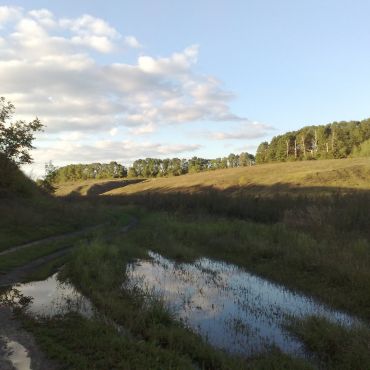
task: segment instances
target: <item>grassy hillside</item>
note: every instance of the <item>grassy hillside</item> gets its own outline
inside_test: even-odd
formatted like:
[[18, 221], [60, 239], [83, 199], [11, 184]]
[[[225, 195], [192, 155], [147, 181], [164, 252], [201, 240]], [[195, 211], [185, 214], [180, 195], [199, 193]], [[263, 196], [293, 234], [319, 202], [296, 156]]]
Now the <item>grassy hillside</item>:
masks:
[[34, 182], [26, 176], [11, 162], [5, 157], [0, 154], [0, 251], [19, 244], [79, 229], [89, 225], [105, 222], [110, 211], [99, 208], [94, 205], [83, 204], [55, 198], [42, 192]]
[[34, 182], [24, 175], [18, 168], [15, 164], [10, 161], [0, 152], [0, 199], [13, 196], [36, 196], [40, 194], [39, 190]]
[[68, 182], [57, 184], [55, 185], [56, 189], [56, 195], [60, 196], [73, 195], [99, 195], [108, 192], [113, 189], [122, 188], [128, 185], [132, 185], [145, 180], [143, 179], [131, 179], [133, 180], [125, 179], [109, 179], [111, 180], [103, 179], [87, 179], [89, 180], [84, 180], [72, 182]]
[[89, 195], [103, 194], [108, 195], [119, 195], [132, 194], [150, 191], [171, 192], [196, 192], [210, 187], [219, 190], [225, 190], [250, 193], [254, 194], [289, 193], [294, 192], [308, 194], [312, 192], [332, 192], [340, 189], [347, 191], [354, 189], [363, 190], [370, 189], [370, 159], [362, 158], [346, 159], [263, 164], [251, 167], [245, 167], [211, 171], [185, 175], [176, 177], [148, 179], [140, 182], [116, 180], [91, 180], [74, 183], [59, 184], [57, 190], [57, 195], [68, 195], [72, 194]]

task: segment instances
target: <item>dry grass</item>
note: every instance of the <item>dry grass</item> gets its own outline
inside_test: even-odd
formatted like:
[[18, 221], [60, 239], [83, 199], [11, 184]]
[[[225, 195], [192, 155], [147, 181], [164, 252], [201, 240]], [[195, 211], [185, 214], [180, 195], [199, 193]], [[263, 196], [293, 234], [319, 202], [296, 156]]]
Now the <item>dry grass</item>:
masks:
[[138, 183], [144, 181], [144, 179], [109, 179], [111, 180], [103, 179], [91, 179], [85, 180], [72, 182], [68, 182], [56, 185], [56, 196], [77, 195], [90, 196], [99, 195], [111, 191], [112, 189], [121, 188]]
[[[95, 195], [99, 194], [112, 195], [131, 194], [149, 191], [174, 192], [180, 191], [195, 192], [202, 188], [207, 188], [211, 187], [218, 190], [235, 190], [240, 192], [262, 193], [266, 192], [283, 193], [294, 191], [307, 193], [307, 188], [311, 188], [314, 192], [319, 190], [331, 192], [336, 191], [340, 188], [344, 190], [349, 189], [365, 190], [370, 188], [370, 159], [362, 158], [349, 159], [276, 163], [260, 165], [249, 167], [218, 170], [193, 174], [189, 174], [177, 177], [148, 179], [139, 183], [131, 183], [121, 180], [91, 180], [73, 183], [59, 184], [56, 195], [68, 195], [72, 194], [87, 195]], [[99, 192], [92, 190], [94, 186], [99, 186]]]

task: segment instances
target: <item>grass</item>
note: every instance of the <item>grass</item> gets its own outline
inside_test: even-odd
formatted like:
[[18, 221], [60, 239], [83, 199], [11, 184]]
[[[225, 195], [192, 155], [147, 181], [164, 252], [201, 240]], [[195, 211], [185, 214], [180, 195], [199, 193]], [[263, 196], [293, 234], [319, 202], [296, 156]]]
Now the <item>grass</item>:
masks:
[[312, 316], [305, 319], [295, 321], [289, 326], [289, 330], [302, 340], [308, 350], [316, 354], [323, 367], [329, 370], [359, 370], [370, 369], [370, 329], [363, 327], [348, 328], [331, 323], [323, 318]]
[[[364, 293], [369, 285], [370, 274], [368, 270], [370, 251], [369, 245], [356, 246], [356, 242], [351, 245], [334, 245], [327, 241], [319, 243], [311, 236], [300, 231], [294, 231], [281, 224], [263, 224], [205, 216], [198, 217], [163, 213], [142, 214], [140, 225], [121, 240], [113, 240], [108, 244], [102, 239], [95, 240], [77, 249], [63, 271], [64, 278], [69, 279], [85, 294], [92, 300], [99, 311], [124, 327], [135, 339], [169, 351], [180, 358], [190, 358], [191, 362], [205, 369], [230, 369], [234, 368], [253, 369], [310, 369], [309, 364], [274, 351], [245, 360], [229, 356], [208, 346], [196, 335], [190, 332], [173, 319], [161, 302], [138, 295], [133, 292], [121, 291], [121, 285], [125, 278], [124, 265], [137, 258], [145, 258], [148, 248], [179, 261], [191, 261], [202, 256], [229, 261], [288, 286], [314, 295], [332, 306], [345, 309], [369, 319], [369, 299]], [[313, 336], [312, 345], [308, 347], [321, 361], [326, 352], [317, 339]], [[327, 356], [326, 364], [335, 363], [342, 350], [340, 346], [335, 348]], [[348, 341], [366, 340], [362, 332], [349, 331]], [[328, 336], [322, 343], [331, 343]], [[352, 358], [348, 363], [353, 364]]]
[[[1, 256], [0, 263], [0, 272], [5, 273], [11, 271], [11, 270], [24, 265], [29, 262], [38, 258], [49, 255], [52, 253], [65, 248], [74, 246], [69, 241], [59, 241], [57, 242], [47, 243], [41, 246], [36, 246], [21, 250], [17, 251]], [[74, 242], [78, 242], [75, 239]]]
[[59, 368], [64, 369], [84, 370], [92, 369], [189, 369], [193, 367], [190, 359], [185, 356], [181, 357], [158, 347], [150, 343], [135, 341], [123, 336], [119, 336], [113, 327], [101, 322], [85, 319], [78, 316], [70, 315], [61, 319], [48, 320], [42, 323], [31, 320], [26, 320], [26, 328], [34, 333], [42, 349], [47, 352], [49, 357], [61, 364]]
[[31, 198], [9, 198], [1, 201], [0, 206], [0, 214], [4, 215], [0, 220], [0, 252], [14, 246], [44, 238], [83, 229], [89, 226], [100, 224], [107, 220], [119, 217], [121, 211], [115, 208], [110, 207], [98, 206], [84, 202], [75, 202], [40, 196]]
[[[314, 195], [318, 193], [332, 194], [334, 192], [353, 192], [353, 190], [370, 190], [370, 184], [368, 180], [370, 176], [370, 160], [365, 158], [310, 161], [264, 164], [249, 167], [225, 169], [185, 175], [176, 177], [148, 179], [139, 183], [121, 186], [118, 180], [112, 188], [112, 190], [101, 188], [99, 194], [112, 195], [122, 195], [135, 194], [144, 192], [171, 193], [175, 192], [196, 193], [208, 188], [225, 191], [250, 194], [269, 197], [273, 194], [289, 194], [293, 192], [297, 194]], [[103, 184], [103, 181], [89, 180], [72, 183], [58, 184], [57, 195], [65, 196], [70, 194], [77, 195], [93, 195], [94, 191], [88, 192], [96, 185]]]
[[[85, 240], [92, 239], [98, 235], [113, 234], [121, 229], [120, 228], [128, 223], [130, 219], [130, 217], [121, 207], [116, 209], [113, 215], [116, 216], [104, 220], [110, 222], [96, 229], [89, 230], [81, 235], [75, 236], [67, 236], [57, 240], [41, 242], [29, 247], [5, 254], [0, 259], [0, 272], [5, 273], [10, 271], [15, 268], [22, 266], [32, 261], [41, 257], [47, 256], [57, 251], [68, 248], [73, 248], [77, 246]], [[31, 276], [37, 277], [38, 273], [43, 277], [52, 267], [57, 261], [51, 261], [46, 264], [36, 271]], [[62, 262], [66, 257], [62, 257]]]
[[71, 195], [71, 196], [75, 195], [80, 196], [78, 195], [88, 196], [99, 195], [114, 189], [118, 188], [122, 188], [126, 186], [135, 184], [145, 180], [143, 179], [129, 179], [89, 179], [85, 180], [71, 181], [60, 183], [55, 184], [56, 195], [61, 196]]
[[36, 336], [38, 343], [51, 359], [57, 361], [60, 369], [89, 370], [87, 369], [100, 370], [113, 369], [162, 370], [217, 369], [274, 370], [313, 370], [310, 366], [298, 360], [294, 360], [278, 352], [273, 352], [268, 356], [259, 356], [249, 360], [247, 364], [229, 360], [224, 367], [219, 367], [217, 363], [201, 367], [188, 356], [159, 346], [155, 343], [119, 335], [113, 327], [98, 321], [86, 319], [75, 315], [69, 315], [63, 318], [35, 322], [31, 319], [23, 319], [24, 326]]
[[58, 271], [64, 265], [68, 262], [69, 257], [68, 255], [65, 255], [58, 257], [44, 264], [43, 264], [38, 268], [34, 270], [27, 274], [23, 282], [32, 282], [45, 280], [52, 275]]
[[[29, 191], [29, 183], [23, 187], [10, 184], [0, 203], [0, 212], [7, 217], [0, 217], [0, 250], [24, 242], [112, 219], [114, 225], [99, 236], [81, 243], [67, 260], [52, 261], [33, 273], [35, 278], [42, 278], [66, 262], [63, 274], [91, 299], [99, 311], [125, 328], [130, 336], [122, 337], [109, 325], [98, 320], [88, 320], [74, 315], [38, 322], [25, 318], [25, 326], [34, 333], [44, 350], [66, 368], [87, 369], [199, 368], [204, 369], [310, 369], [309, 365], [274, 350], [248, 360], [228, 355], [211, 347], [176, 321], [161, 302], [120, 289], [125, 278], [124, 266], [134, 259], [146, 257], [149, 249], [180, 261], [191, 261], [202, 256], [229, 261], [274, 281], [312, 295], [332, 306], [362, 317], [368, 323], [370, 319], [370, 298], [367, 293], [370, 285], [370, 217], [370, 160], [354, 159], [271, 164], [201, 173], [172, 178], [154, 179], [128, 185], [119, 181], [94, 182], [60, 185], [59, 194], [84, 194], [88, 196], [57, 199]], [[320, 360], [323, 368], [340, 370], [369, 368], [367, 330], [345, 329], [314, 317], [291, 325], [290, 330], [295, 333]], [[0, 270], [6, 271], [64, 246], [61, 241], [2, 256], [0, 260]], [[115, 226], [126, 220], [131, 211], [142, 219], [138, 228], [125, 236], [114, 237]], [[147, 211], [123, 208], [128, 204], [145, 206]], [[110, 196], [96, 197], [99, 193]]]
[[88, 226], [99, 224], [120, 217], [122, 210], [117, 207], [108, 207], [90, 202], [80, 202], [76, 200], [61, 199], [42, 193], [35, 183], [28, 178], [13, 164], [0, 153], [0, 252], [14, 246], [52, 236], [82, 229]]
[[[333, 307], [342, 309], [362, 317], [366, 320], [370, 319], [370, 300], [366, 292], [370, 283], [370, 273], [368, 269], [370, 258], [370, 244], [360, 233], [352, 240], [328, 237], [318, 240], [308, 232], [292, 228], [282, 223], [258, 223], [236, 219], [215, 217], [201, 213], [170, 214], [165, 212], [148, 212], [136, 210], [136, 214], [141, 219], [138, 228], [133, 230], [123, 238], [114, 238], [107, 242], [103, 236], [77, 248], [63, 270], [63, 277], [70, 280], [86, 295], [91, 299], [100, 312], [124, 327], [133, 339], [169, 352], [177, 359], [190, 359], [190, 363], [205, 369], [310, 369], [310, 364], [273, 351], [247, 360], [233, 357], [213, 349], [175, 320], [160, 301], [150, 300], [148, 305], [148, 297], [121, 290], [121, 285], [125, 278], [124, 265], [137, 258], [144, 258], [149, 249], [179, 261], [191, 261], [203, 256], [229, 261], [265, 277], [314, 296]], [[357, 364], [367, 364], [365, 346], [368, 345], [366, 331], [349, 330], [344, 344], [334, 345], [329, 353], [325, 346], [330, 346], [335, 337], [343, 338], [342, 328], [329, 323], [317, 325], [299, 325], [292, 329], [324, 365], [326, 369], [358, 369]], [[53, 334], [55, 321], [51, 321], [45, 324], [41, 333], [33, 329], [40, 339], [48, 341]], [[64, 341], [70, 334], [67, 330], [63, 337], [52, 345], [65, 347]], [[359, 341], [364, 344], [356, 350], [352, 356], [349, 348]], [[87, 334], [76, 324], [76, 329], [83, 331], [72, 335], [80, 336]], [[95, 345], [88, 342], [80, 344], [82, 349]], [[138, 368], [151, 368], [148, 363], [143, 362]], [[87, 363], [94, 368], [90, 359], [86, 358]], [[336, 366], [343, 360], [344, 366]], [[359, 356], [358, 362], [354, 361]]]

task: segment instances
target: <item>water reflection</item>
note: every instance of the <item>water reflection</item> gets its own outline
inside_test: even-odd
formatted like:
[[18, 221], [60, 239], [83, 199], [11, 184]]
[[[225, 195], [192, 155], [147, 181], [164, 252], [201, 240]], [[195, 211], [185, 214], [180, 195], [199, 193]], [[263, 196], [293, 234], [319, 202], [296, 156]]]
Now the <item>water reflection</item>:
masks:
[[3, 292], [0, 296], [0, 304], [10, 306], [13, 308], [23, 308], [25, 311], [33, 316], [52, 317], [56, 315], [63, 315], [69, 312], [76, 312], [81, 314], [86, 317], [91, 317], [93, 314], [93, 308], [91, 302], [77, 291], [71, 284], [58, 281], [56, 273], [46, 280], [22, 284], [18, 284], [14, 286], [10, 290]]
[[203, 336], [213, 345], [227, 350], [233, 353], [240, 353], [248, 355], [258, 353], [271, 346], [276, 346], [285, 352], [301, 356], [306, 356], [301, 343], [284, 329], [284, 325], [288, 317], [302, 318], [307, 315], [321, 315], [332, 321], [346, 325], [351, 325], [356, 321], [343, 313], [328, 308], [305, 296], [290, 291], [283, 287], [253, 275], [233, 265], [202, 258], [191, 264], [185, 263], [178, 264], [157, 254], [150, 252], [151, 261], [141, 260], [127, 266], [127, 271], [128, 278], [124, 288], [146, 291], [145, 293], [161, 297], [167, 304], [172, 312], [189, 327]]
[[25, 347], [18, 342], [11, 340], [6, 337], [0, 337], [5, 343], [6, 349], [6, 353], [5, 357], [12, 365], [14, 369], [19, 370], [31, 370], [31, 360], [28, 352]]

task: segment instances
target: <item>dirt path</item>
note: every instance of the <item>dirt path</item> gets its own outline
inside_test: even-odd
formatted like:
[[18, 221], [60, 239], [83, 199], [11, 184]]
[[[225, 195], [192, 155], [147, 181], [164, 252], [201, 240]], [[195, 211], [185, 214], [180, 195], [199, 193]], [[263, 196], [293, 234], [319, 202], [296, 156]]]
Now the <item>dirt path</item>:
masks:
[[[73, 249], [73, 245], [68, 247], [64, 248], [45, 256], [43, 256], [28, 263], [22, 266], [16, 268], [7, 273], [0, 276], [0, 287], [4, 287], [16, 284], [17, 282], [21, 282], [27, 275], [39, 267], [46, 263], [64, 255], [65, 255]], [[115, 232], [109, 237], [112, 237], [116, 235], [125, 233], [136, 226], [139, 221], [133, 217], [129, 223]], [[30, 243], [17, 247], [11, 248], [13, 249], [6, 251], [9, 253], [16, 250], [27, 248], [33, 246], [50, 239], [43, 239], [43, 240]], [[84, 229], [83, 231], [61, 235], [56, 238], [60, 238], [73, 235], [77, 235], [85, 233], [88, 229]], [[90, 230], [95, 229], [103, 225], [99, 225], [94, 227], [90, 228]]]
[[38, 245], [47, 242], [55, 241], [63, 239], [68, 237], [72, 237], [82, 235], [91, 231], [96, 230], [106, 225], [107, 225], [107, 223], [103, 223], [103, 224], [96, 225], [85, 228], [81, 230], [76, 231], [55, 236], [53, 236], [38, 240], [17, 246], [12, 247], [0, 252], [0, 257], [7, 254], [24, 249]]
[[[23, 329], [21, 325], [15, 318], [10, 307], [0, 304], [0, 370], [57, 370], [58, 366], [54, 363], [48, 360], [38, 347], [32, 335]], [[0, 287], [4, 287], [13, 285], [21, 281], [30, 273], [44, 264], [69, 253], [74, 247], [68, 247], [55, 252], [32, 261], [25, 265], [12, 270], [8, 273], [0, 276]], [[74, 236], [82, 234], [89, 230], [102, 226], [98, 225], [85, 230], [49, 238], [12, 248], [5, 252], [9, 253], [16, 250], [27, 248], [46, 241], [54, 240], [68, 236]], [[132, 218], [130, 223], [118, 230], [115, 234], [125, 233], [137, 225], [138, 221], [136, 218]], [[2, 252], [0, 256], [6, 253]]]
[[32, 272], [44, 264], [64, 255], [65, 255], [74, 247], [69, 247], [57, 251], [51, 254], [44, 256], [32, 261], [25, 265], [19, 267], [12, 270], [8, 273], [0, 276], [0, 287], [5, 287], [10, 286], [22, 281]]

